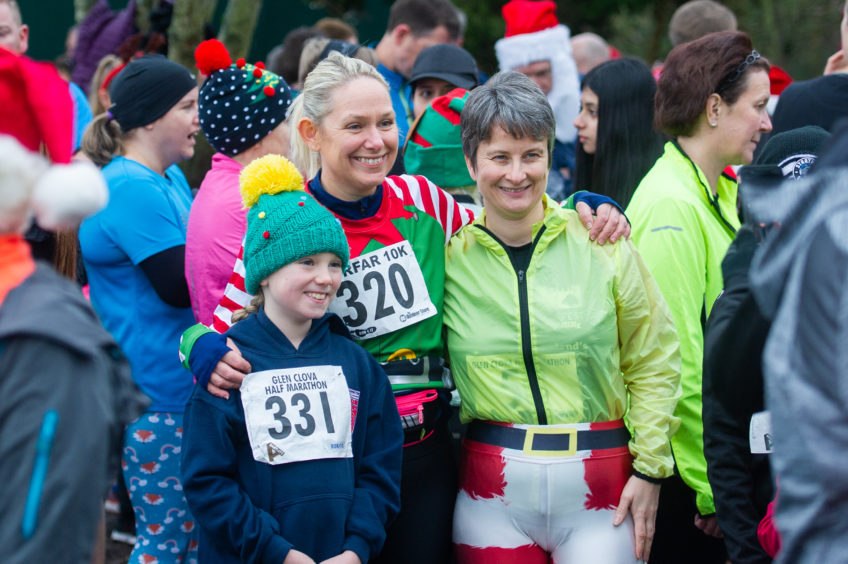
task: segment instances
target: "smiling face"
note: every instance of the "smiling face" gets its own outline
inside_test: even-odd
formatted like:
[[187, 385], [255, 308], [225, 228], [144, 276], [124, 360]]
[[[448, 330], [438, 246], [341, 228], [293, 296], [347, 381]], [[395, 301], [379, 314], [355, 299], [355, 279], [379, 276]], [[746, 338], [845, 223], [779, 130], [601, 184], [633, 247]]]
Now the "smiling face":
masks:
[[324, 252], [304, 257], [286, 265], [271, 274], [259, 284], [264, 295], [265, 313], [285, 334], [288, 328], [294, 329], [308, 327], [312, 320], [321, 318], [325, 313], [336, 293], [341, 282], [342, 274], [342, 260], [333, 253]]
[[487, 215], [497, 220], [518, 221], [527, 220], [529, 224], [539, 221], [543, 215], [541, 200], [547, 183], [548, 169], [548, 152], [546, 140], [538, 140], [530, 138], [515, 138], [499, 126], [495, 125], [492, 129], [489, 139], [480, 143], [476, 155], [476, 162], [472, 163], [466, 158], [470, 174], [476, 182], [482, 196]]
[[386, 87], [374, 78], [361, 77], [336, 88], [331, 97], [331, 110], [317, 126], [305, 117], [299, 126], [301, 135], [312, 150], [321, 153], [321, 181], [324, 188], [333, 196], [348, 201], [355, 201], [374, 193], [378, 185], [382, 183], [396, 159], [398, 147], [398, 133], [391, 101]]
[[724, 164], [751, 164], [754, 152], [762, 134], [771, 131], [772, 125], [766, 109], [770, 94], [770, 84], [767, 72], [761, 69], [751, 69], [746, 76], [747, 83], [745, 89], [736, 102], [728, 106], [725, 115], [720, 115], [716, 130], [719, 134], [719, 149], [723, 157]]
[[598, 119], [599, 103], [598, 96], [587, 86], [582, 89], [580, 100], [581, 105], [580, 112], [573, 123], [578, 132], [578, 140], [582, 145], [584, 151], [588, 154], [595, 154], [597, 146]]
[[447, 94], [456, 87], [452, 84], [444, 80], [436, 78], [423, 78], [416, 81], [414, 85], [413, 104], [413, 113], [416, 118], [422, 114], [433, 100], [438, 97]]
[[153, 141], [158, 149], [166, 168], [170, 165], [193, 156], [195, 144], [195, 136], [200, 130], [198, 108], [198, 88], [196, 87], [190, 91], [165, 114], [160, 118], [144, 127], [149, 128], [154, 138]]

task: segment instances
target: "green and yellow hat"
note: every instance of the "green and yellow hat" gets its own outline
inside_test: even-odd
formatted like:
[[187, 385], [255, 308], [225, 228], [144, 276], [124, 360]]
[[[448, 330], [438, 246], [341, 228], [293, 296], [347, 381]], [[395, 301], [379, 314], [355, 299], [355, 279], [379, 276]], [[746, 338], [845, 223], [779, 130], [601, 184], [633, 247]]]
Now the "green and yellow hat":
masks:
[[252, 161], [240, 173], [240, 187], [244, 206], [249, 208], [243, 258], [245, 270], [245, 288], [250, 295], [258, 293], [261, 281], [284, 266], [303, 257], [324, 252], [331, 252], [341, 258], [344, 270], [349, 262], [349, 245], [339, 220], [303, 189], [303, 178], [294, 165], [283, 156], [271, 154]]

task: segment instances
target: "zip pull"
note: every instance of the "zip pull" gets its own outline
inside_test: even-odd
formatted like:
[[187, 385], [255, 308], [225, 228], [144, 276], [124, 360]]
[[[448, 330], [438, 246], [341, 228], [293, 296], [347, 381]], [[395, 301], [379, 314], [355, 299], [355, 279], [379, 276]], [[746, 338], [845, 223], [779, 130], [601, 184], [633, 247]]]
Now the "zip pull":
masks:
[[518, 276], [518, 281], [521, 283], [523, 283], [525, 274], [524, 270], [518, 270], [517, 274]]
[[419, 404], [417, 408], [418, 414], [418, 424], [423, 424], [423, 413], [424, 407], [423, 409], [423, 404]]

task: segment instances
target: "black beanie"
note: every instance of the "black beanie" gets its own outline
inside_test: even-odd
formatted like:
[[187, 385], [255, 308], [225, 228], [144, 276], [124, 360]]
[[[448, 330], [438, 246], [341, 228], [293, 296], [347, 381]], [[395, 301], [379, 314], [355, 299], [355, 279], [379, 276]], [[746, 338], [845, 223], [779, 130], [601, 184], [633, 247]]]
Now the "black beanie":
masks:
[[110, 95], [112, 103], [108, 110], [109, 114], [117, 121], [124, 132], [152, 123], [164, 115], [197, 85], [195, 78], [185, 67], [168, 59], [161, 55], [146, 55], [129, 63], [113, 80], [110, 87]]
[[799, 179], [805, 176], [816, 160], [820, 150], [824, 144], [830, 137], [830, 133], [818, 126], [806, 126], [789, 130], [776, 134], [769, 138], [757, 158], [752, 165], [745, 166], [740, 169], [740, 175], [744, 182], [759, 179], [763, 181], [779, 181], [785, 178]]

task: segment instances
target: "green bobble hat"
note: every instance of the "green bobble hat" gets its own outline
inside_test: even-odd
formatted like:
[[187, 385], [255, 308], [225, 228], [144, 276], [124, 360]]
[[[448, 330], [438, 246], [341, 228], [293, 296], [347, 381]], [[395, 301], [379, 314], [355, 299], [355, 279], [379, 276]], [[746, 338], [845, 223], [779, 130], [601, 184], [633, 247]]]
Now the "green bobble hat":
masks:
[[469, 93], [466, 89], [457, 88], [441, 97], [436, 98], [418, 118], [409, 131], [408, 140], [404, 149], [404, 165], [407, 173], [425, 176], [441, 188], [458, 188], [475, 184], [468, 171], [462, 149], [460, 130], [460, 117]]
[[240, 186], [244, 205], [249, 208], [243, 258], [245, 270], [245, 286], [248, 293], [257, 294], [264, 279], [281, 268], [303, 257], [324, 252], [335, 253], [342, 261], [343, 269], [347, 268], [349, 257], [349, 246], [344, 232], [338, 219], [303, 190], [303, 178], [294, 165], [282, 156], [270, 154], [253, 161], [244, 168], [240, 175]]

